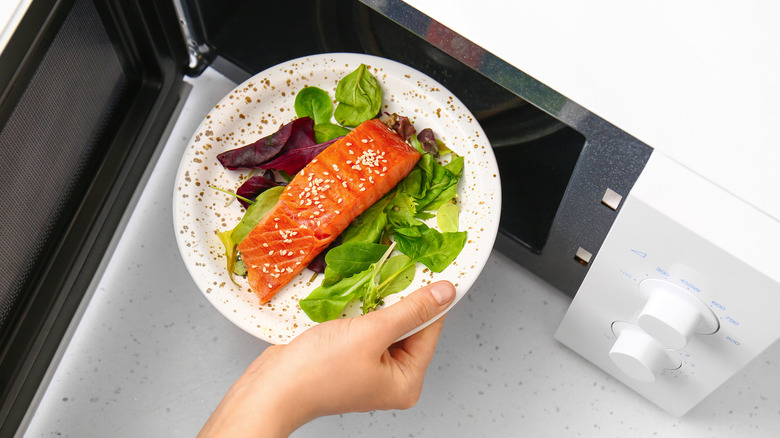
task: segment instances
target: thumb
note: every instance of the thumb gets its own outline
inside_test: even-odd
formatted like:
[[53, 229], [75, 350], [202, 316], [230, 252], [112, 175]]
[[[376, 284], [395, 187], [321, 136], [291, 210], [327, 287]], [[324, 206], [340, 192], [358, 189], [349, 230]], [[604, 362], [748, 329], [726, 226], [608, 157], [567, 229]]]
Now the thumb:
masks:
[[444, 311], [453, 301], [456, 295], [455, 287], [448, 281], [440, 281], [431, 284], [414, 292], [393, 305], [367, 315], [371, 319], [371, 323], [380, 326], [374, 333], [381, 333], [381, 339], [385, 345], [390, 345], [404, 335], [429, 321]]

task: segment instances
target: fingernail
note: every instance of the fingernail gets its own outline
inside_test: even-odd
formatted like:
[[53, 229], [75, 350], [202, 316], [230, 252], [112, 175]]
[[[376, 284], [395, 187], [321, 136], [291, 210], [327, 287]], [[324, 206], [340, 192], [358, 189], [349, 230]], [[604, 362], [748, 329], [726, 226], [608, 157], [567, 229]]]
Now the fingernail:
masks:
[[440, 282], [433, 285], [430, 290], [434, 298], [439, 305], [443, 305], [450, 302], [454, 297], [456, 292], [453, 286], [446, 282]]

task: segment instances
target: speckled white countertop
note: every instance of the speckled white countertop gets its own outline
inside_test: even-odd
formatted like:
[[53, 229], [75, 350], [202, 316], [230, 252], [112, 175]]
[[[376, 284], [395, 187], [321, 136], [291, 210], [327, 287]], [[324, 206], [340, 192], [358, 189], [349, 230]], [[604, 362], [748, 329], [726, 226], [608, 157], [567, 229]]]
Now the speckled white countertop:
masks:
[[[372, 435], [380, 437], [521, 436], [646, 437], [669, 436], [702, 437], [769, 437], [780, 422], [780, 344], [772, 347], [682, 419], [669, 416], [553, 339], [553, 335], [571, 300], [496, 251], [466, 297], [449, 314], [418, 405], [410, 410], [353, 414], [318, 419], [295, 432], [294, 437], [335, 437]], [[183, 265], [176, 245], [171, 216], [173, 179], [182, 153], [199, 120], [234, 85], [210, 69], [202, 77], [187, 80], [195, 86], [129, 218], [102, 277], [96, 279], [93, 296], [87, 303], [47, 387], [42, 388], [40, 402], [23, 437], [194, 437], [231, 383], [268, 344], [251, 337], [220, 315], [199, 292]]]

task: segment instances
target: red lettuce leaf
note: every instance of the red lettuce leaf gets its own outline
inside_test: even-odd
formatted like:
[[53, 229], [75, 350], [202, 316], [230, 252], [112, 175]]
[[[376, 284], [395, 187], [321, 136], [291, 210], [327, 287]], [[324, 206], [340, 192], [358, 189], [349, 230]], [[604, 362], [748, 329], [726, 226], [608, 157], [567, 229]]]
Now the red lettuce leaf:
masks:
[[416, 130], [407, 116], [400, 116], [395, 113], [392, 114], [388, 114], [389, 116], [385, 122], [386, 125], [391, 129], [395, 131], [405, 140], [409, 140], [410, 137], [416, 133]]
[[418, 141], [421, 143], [422, 147], [425, 152], [434, 156], [438, 156], [438, 146], [433, 132], [430, 128], [426, 128], [421, 130], [417, 136]]
[[[286, 185], [274, 180], [273, 172], [267, 170], [264, 175], [255, 175], [246, 180], [236, 191], [236, 194], [245, 198], [253, 200], [261, 193], [270, 188], [281, 185]], [[249, 204], [239, 198], [238, 201], [246, 208], [248, 208]]]
[[282, 126], [278, 131], [253, 143], [221, 153], [217, 157], [223, 166], [231, 170], [256, 168], [273, 159], [284, 150], [303, 148], [315, 145], [313, 127], [315, 122], [309, 117], [302, 117]]
[[338, 140], [343, 137], [338, 137], [322, 143], [309, 145], [296, 144], [288, 143], [282, 151], [276, 158], [259, 166], [264, 169], [275, 169], [284, 171], [291, 175], [295, 175], [302, 169], [323, 150]]

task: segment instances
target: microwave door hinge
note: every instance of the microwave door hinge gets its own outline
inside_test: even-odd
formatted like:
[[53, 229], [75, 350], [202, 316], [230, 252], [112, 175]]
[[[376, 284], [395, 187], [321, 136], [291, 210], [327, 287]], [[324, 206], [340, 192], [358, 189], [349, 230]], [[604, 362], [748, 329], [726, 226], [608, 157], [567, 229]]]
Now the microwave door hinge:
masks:
[[179, 23], [186, 46], [189, 60], [185, 75], [192, 77], [199, 76], [212, 62], [215, 55], [215, 51], [210, 45], [206, 43], [205, 32], [201, 15], [197, 3], [190, 0], [173, 0], [174, 5], [179, 19]]

